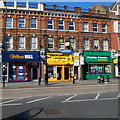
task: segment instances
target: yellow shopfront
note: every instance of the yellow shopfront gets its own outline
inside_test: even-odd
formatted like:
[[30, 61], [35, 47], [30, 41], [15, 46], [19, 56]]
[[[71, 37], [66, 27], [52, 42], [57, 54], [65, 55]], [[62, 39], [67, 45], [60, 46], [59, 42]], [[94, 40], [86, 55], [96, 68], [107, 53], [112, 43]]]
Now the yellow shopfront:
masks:
[[73, 80], [74, 67], [73, 66], [74, 61], [73, 58], [73, 54], [71, 53], [48, 53], [47, 56], [48, 74], [48, 78], [50, 78], [47, 80], [52, 81], [66, 81]]

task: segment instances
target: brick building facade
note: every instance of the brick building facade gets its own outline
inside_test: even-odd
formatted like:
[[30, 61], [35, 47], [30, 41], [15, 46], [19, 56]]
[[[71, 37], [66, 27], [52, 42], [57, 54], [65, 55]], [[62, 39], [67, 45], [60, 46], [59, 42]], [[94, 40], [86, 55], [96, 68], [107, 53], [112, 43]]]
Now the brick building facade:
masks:
[[[112, 47], [112, 38], [112, 34], [111, 34], [113, 27], [113, 21], [110, 17], [110, 12], [106, 11], [104, 13], [100, 13], [99, 9], [96, 11], [93, 7], [86, 12], [83, 11], [82, 8], [76, 7], [71, 12], [66, 5], [61, 9], [55, 5], [54, 4], [52, 9], [47, 8], [47, 5], [40, 3], [35, 4], [37, 3], [32, 4], [28, 2], [20, 3], [15, 1], [13, 2], [8, 2], [0, 1], [0, 32], [1, 30], [0, 38], [0, 42], [4, 42], [5, 39], [6, 41], [6, 47], [7, 51], [40, 51], [41, 46], [43, 48], [47, 47], [50, 53], [55, 51], [60, 52], [60, 49], [72, 48], [74, 51], [79, 53], [79, 50], [86, 51], [96, 51], [100, 52], [101, 51], [106, 52], [111, 51]], [[77, 68], [77, 78], [81, 78], [82, 74], [78, 75], [81, 70], [81, 66], [79, 70], [79, 68]], [[41, 70], [40, 69], [40, 65], [39, 61], [37, 61], [37, 65], [39, 69], [35, 71]], [[38, 74], [34, 76], [36, 80], [39, 76], [40, 76], [38, 72], [36, 73]], [[33, 62], [28, 64], [34, 64], [34, 62]], [[69, 43], [68, 47], [67, 43]], [[11, 61], [9, 60], [9, 62], [13, 62]], [[23, 64], [23, 66], [21, 68], [25, 66]], [[34, 65], [33, 65], [33, 69], [34, 69]], [[31, 78], [30, 75], [29, 78]], [[29, 72], [29, 67], [28, 70]]]

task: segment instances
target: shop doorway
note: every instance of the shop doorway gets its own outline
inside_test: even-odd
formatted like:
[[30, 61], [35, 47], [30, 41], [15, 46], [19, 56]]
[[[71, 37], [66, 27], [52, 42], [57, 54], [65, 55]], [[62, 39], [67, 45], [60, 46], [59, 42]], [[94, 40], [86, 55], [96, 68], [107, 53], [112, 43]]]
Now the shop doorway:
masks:
[[66, 66], [64, 68], [64, 78], [65, 80], [69, 80], [69, 68], [70, 67]]
[[31, 73], [32, 71], [31, 76], [32, 80], [34, 80], [38, 79], [38, 69], [35, 67], [31, 69]]
[[57, 80], [61, 80], [62, 78], [62, 67], [57, 67]]

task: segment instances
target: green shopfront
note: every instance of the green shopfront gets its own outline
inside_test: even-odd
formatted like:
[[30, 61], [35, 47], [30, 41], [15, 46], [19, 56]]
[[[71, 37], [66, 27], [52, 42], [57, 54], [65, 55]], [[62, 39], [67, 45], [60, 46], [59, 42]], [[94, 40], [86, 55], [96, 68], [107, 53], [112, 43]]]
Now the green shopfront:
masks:
[[106, 77], [112, 78], [112, 63], [111, 52], [92, 52], [84, 51], [84, 55], [83, 53], [85, 63], [82, 69], [82, 77], [84, 80], [87, 79], [97, 79], [99, 77], [103, 77], [104, 75], [104, 78], [108, 78]]

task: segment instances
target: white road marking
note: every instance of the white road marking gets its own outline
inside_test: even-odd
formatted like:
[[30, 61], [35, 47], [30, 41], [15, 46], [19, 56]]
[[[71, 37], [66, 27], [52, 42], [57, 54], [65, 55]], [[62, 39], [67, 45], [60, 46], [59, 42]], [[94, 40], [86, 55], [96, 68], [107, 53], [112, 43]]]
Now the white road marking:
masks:
[[22, 105], [22, 103], [16, 103], [14, 104], [0, 104], [0, 108], [2, 106], [15, 106]]
[[64, 101], [60, 101], [63, 102], [82, 102], [95, 101], [108, 100], [113, 100], [118, 98], [104, 98], [102, 99], [90, 99], [80, 100], [76, 100]]
[[74, 94], [74, 95], [64, 100], [67, 101], [68, 101], [73, 98], [77, 96], [77, 94]]
[[98, 93], [95, 98], [96, 99], [98, 99], [100, 95], [100, 93]]
[[16, 98], [18, 99], [8, 100], [10, 101], [1, 102], [0, 105], [3, 104], [8, 103], [19, 100], [24, 99], [22, 98]]
[[50, 97], [46, 97], [38, 99], [36, 99], [31, 101], [25, 102], [27, 103], [29, 103], [27, 104], [31, 103], [43, 100], [50, 98], [52, 98], [52, 96], [48, 96]]

